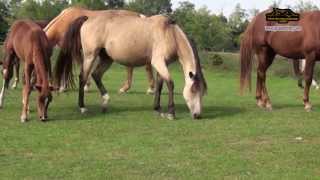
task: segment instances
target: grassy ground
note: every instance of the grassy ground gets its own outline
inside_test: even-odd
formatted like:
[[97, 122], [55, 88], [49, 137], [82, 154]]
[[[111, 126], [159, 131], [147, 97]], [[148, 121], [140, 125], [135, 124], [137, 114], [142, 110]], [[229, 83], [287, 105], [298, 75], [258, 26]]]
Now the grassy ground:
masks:
[[[89, 111], [87, 115], [80, 115], [77, 108], [77, 93], [74, 91], [54, 96], [54, 100], [49, 109], [50, 122], [44, 124], [38, 121], [36, 117], [34, 96], [33, 92], [31, 106], [32, 110], [31, 121], [23, 125], [19, 121], [21, 106], [21, 84], [18, 90], [10, 91], [7, 96], [5, 109], [0, 110], [0, 179], [316, 179], [320, 177], [320, 160], [319, 156], [320, 140], [320, 107], [319, 92], [312, 91], [311, 99], [315, 108], [311, 113], [304, 112], [302, 104], [302, 91], [297, 88], [295, 79], [288, 78], [282, 78], [272, 75], [267, 81], [275, 111], [267, 112], [256, 107], [253, 92], [243, 96], [238, 95], [238, 74], [225, 68], [205, 68], [205, 74], [209, 88], [208, 94], [205, 98], [203, 119], [199, 121], [193, 121], [190, 116], [181, 94], [183, 86], [183, 78], [179, 69], [175, 64], [171, 70], [176, 83], [176, 105], [177, 121], [170, 121], [159, 118], [152, 110], [153, 97], [144, 94], [147, 86], [144, 70], [140, 68], [135, 73], [133, 88], [127, 95], [118, 95], [117, 91], [124, 79], [125, 72], [123, 67], [114, 65], [104, 77], [104, 82], [110, 91], [111, 98], [110, 107], [106, 114], [100, 113], [100, 98], [94, 85], [91, 92], [85, 95]], [[168, 96], [164, 95], [162, 104], [166, 105]], [[238, 63], [228, 58], [231, 64]]]

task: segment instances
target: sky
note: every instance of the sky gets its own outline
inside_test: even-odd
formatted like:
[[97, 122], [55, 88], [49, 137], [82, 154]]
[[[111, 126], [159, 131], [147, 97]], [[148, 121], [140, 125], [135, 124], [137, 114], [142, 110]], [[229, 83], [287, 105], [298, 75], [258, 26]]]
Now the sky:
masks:
[[[237, 3], [240, 3], [242, 8], [247, 9], [251, 9], [256, 8], [254, 9], [264, 10], [268, 8], [273, 2], [275, 0], [187, 0], [189, 1], [196, 5], [197, 8], [204, 7], [202, 6], [207, 6], [210, 11], [216, 14], [220, 14], [223, 11], [224, 15], [229, 16], [232, 12]], [[281, 3], [280, 7], [285, 9], [286, 5], [294, 5], [300, 0], [281, 0]], [[178, 6], [180, 1], [185, 1], [183, 0], [172, 0], [173, 6], [175, 8]], [[317, 5], [319, 8], [320, 4], [320, 0], [302, 0], [305, 1], [310, 1]]]

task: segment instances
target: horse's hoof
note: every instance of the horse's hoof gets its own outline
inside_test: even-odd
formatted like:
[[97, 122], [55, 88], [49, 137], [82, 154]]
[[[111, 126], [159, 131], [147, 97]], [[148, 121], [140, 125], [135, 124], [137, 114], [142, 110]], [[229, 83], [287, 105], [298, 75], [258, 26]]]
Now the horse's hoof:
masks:
[[14, 84], [11, 88], [14, 90], [17, 88], [16, 84], [15, 86]]
[[264, 105], [263, 101], [259, 100], [258, 99], [257, 104], [258, 107], [263, 109], [264, 107], [265, 109], [265, 103]]
[[308, 104], [305, 105], [305, 108], [306, 112], [311, 112], [312, 110], [312, 105], [308, 103]]
[[62, 93], [66, 92], [66, 88], [64, 88], [60, 87], [58, 92], [61, 93]]
[[26, 123], [27, 121], [27, 117], [22, 116], [20, 120], [22, 124], [23, 123]]
[[90, 89], [89, 86], [85, 85], [84, 90], [84, 92], [88, 93]]
[[88, 111], [87, 108], [80, 108], [81, 115], [82, 114], [84, 114]]
[[123, 88], [121, 88], [118, 93], [121, 94], [123, 94], [127, 92], [128, 91]]
[[152, 88], [148, 88], [147, 92], [145, 93], [149, 95], [155, 94], [154, 93], [154, 89]]
[[267, 103], [266, 106], [266, 110], [271, 111], [273, 110], [272, 105], [269, 103]]
[[175, 120], [175, 115], [173, 114], [167, 114], [167, 119], [170, 120]]
[[41, 117], [39, 118], [41, 122], [45, 122], [49, 119], [46, 117]]
[[160, 117], [165, 118], [166, 118], [166, 113], [161, 112], [159, 113]]

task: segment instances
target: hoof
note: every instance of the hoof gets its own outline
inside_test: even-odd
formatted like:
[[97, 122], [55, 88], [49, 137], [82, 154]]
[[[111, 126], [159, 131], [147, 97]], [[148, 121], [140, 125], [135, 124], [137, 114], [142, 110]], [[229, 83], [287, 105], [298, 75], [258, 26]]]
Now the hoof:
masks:
[[90, 89], [88, 85], [85, 85], [84, 90], [84, 92], [88, 93]]
[[123, 88], [121, 88], [118, 93], [120, 94], [124, 94], [128, 91]]
[[150, 95], [154, 94], [154, 89], [152, 88], [148, 88], [147, 92], [145, 93], [148, 95]]
[[17, 85], [14, 85], [11, 87], [14, 91], [17, 87]]
[[26, 123], [27, 121], [27, 117], [21, 116], [21, 120], [20, 118], [21, 123]]
[[160, 114], [159, 112], [160, 117], [165, 118], [166, 118], [166, 113], [161, 112]]
[[81, 115], [82, 114], [88, 113], [86, 112], [88, 111], [87, 108], [80, 108]]
[[266, 106], [266, 110], [271, 111], [273, 110], [272, 105], [269, 103], [267, 103]]
[[59, 93], [63, 93], [66, 92], [66, 88], [62, 87], [59, 88]]
[[311, 112], [312, 110], [312, 105], [308, 103], [305, 105], [305, 108], [306, 112]]
[[45, 122], [49, 119], [46, 117], [41, 117], [39, 118], [41, 122]]
[[167, 114], [167, 119], [170, 120], [175, 120], [175, 115], [173, 114]]
[[257, 102], [257, 106], [260, 108], [265, 108], [265, 105], [262, 100], [258, 100]]

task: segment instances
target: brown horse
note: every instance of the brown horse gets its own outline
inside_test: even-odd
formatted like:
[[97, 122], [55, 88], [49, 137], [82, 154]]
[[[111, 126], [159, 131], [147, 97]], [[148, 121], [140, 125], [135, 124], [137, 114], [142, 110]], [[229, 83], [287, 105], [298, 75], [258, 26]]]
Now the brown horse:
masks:
[[241, 91], [250, 84], [251, 72], [253, 55], [256, 54], [258, 58], [257, 81], [256, 93], [257, 105], [262, 108], [273, 109], [268, 95], [265, 81], [266, 79], [266, 71], [272, 63], [276, 54], [295, 60], [306, 58], [306, 65], [304, 73], [305, 84], [303, 101], [305, 106], [305, 110], [310, 111], [312, 107], [311, 103], [309, 101], [309, 91], [312, 80], [315, 61], [320, 59], [320, 11], [306, 12], [300, 14], [300, 21], [290, 21], [285, 25], [297, 30], [285, 31], [268, 31], [267, 27], [275, 26], [277, 28], [281, 28], [282, 24], [275, 22], [266, 21], [266, 13], [273, 11], [269, 9], [257, 15], [248, 26], [244, 34], [241, 45], [241, 72], [240, 79]]
[[2, 104], [5, 91], [8, 87], [11, 78], [13, 73], [13, 67], [14, 59], [18, 59], [24, 61], [24, 83], [22, 95], [23, 97], [22, 101], [23, 105], [21, 117], [21, 122], [27, 122], [29, 101], [29, 97], [31, 90], [31, 74], [34, 72], [36, 76], [36, 83], [35, 85], [39, 92], [38, 99], [38, 105], [37, 107], [39, 116], [41, 121], [45, 121], [47, 118], [47, 111], [49, 104], [52, 100], [51, 89], [49, 85], [49, 79], [51, 71], [50, 57], [52, 53], [48, 40], [44, 31], [35, 23], [31, 21], [27, 20], [21, 20], [15, 22], [11, 27], [10, 32], [7, 36], [4, 46], [5, 50], [5, 57], [3, 63], [3, 85], [0, 97], [0, 102], [2, 107]]
[[[202, 98], [206, 90], [206, 83], [203, 76], [198, 55], [197, 50], [188, 39], [184, 32], [172, 21], [167, 17], [161, 15], [149, 17], [119, 16], [115, 16], [111, 14], [105, 14], [92, 18], [84, 17], [80, 17], [72, 23], [66, 35], [62, 53], [58, 59], [55, 75], [59, 85], [63, 78], [62, 73], [66, 76], [69, 83], [72, 82], [72, 61], [64, 61], [65, 57], [80, 61], [82, 65], [79, 88], [79, 106], [82, 113], [86, 112], [84, 101], [84, 93], [83, 89], [86, 82], [95, 67], [99, 67], [103, 70], [99, 73], [106, 71], [114, 61], [126, 66], [142, 66], [149, 63], [155, 68], [158, 73], [157, 83], [155, 97], [154, 109], [163, 115], [160, 104], [160, 99], [163, 82], [166, 82], [169, 92], [168, 111], [167, 118], [172, 119], [175, 117], [174, 96], [173, 90], [174, 84], [171, 78], [167, 65], [171, 63], [177, 56], [184, 72], [185, 84], [183, 95], [193, 118], [199, 118], [202, 111]], [[102, 94], [102, 107], [104, 111], [107, 108], [109, 96], [106, 89]], [[100, 75], [93, 72], [93, 77]], [[113, 19], [108, 22], [104, 19]], [[101, 59], [96, 59], [99, 54]], [[81, 48], [83, 53], [82, 57]]]
[[[19, 59], [15, 59], [14, 62], [13, 66], [15, 71], [15, 77], [14, 81], [12, 85], [12, 89], [16, 89], [17, 86], [19, 82], [19, 71], [20, 65], [19, 61], [20, 63]], [[41, 27], [42, 29], [45, 28], [50, 21], [44, 20], [41, 20], [37, 21], [32, 21]]]
[[[81, 8], [77, 7], [71, 7], [64, 10], [55, 18], [51, 21], [45, 29], [44, 29], [51, 44], [53, 46], [57, 45], [61, 47], [65, 34], [68, 30], [69, 26], [73, 21], [81, 16], [94, 17], [104, 14], [112, 14], [115, 16], [129, 16], [140, 17], [140, 16], [144, 17], [144, 15], [134, 12], [123, 10], [110, 10], [94, 11]], [[127, 66], [127, 79], [119, 91], [121, 93], [127, 92], [130, 89], [132, 82], [133, 67]], [[154, 89], [154, 80], [153, 75], [152, 68], [150, 64], [146, 64], [146, 71], [148, 76], [149, 83], [149, 87], [146, 93], [153, 93]], [[100, 69], [96, 71], [101, 71]], [[101, 93], [101, 91], [103, 90], [99, 89]], [[104, 19], [107, 20], [109, 19]]]

